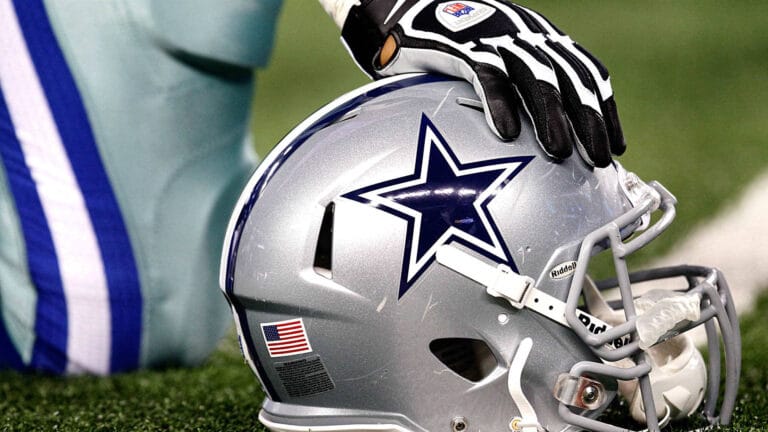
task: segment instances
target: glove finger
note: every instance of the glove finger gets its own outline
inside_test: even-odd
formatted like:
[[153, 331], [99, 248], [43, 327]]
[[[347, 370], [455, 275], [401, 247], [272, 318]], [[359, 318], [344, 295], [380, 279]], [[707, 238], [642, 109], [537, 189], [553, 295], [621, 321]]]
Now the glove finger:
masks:
[[[510, 81], [514, 84], [530, 115], [534, 125], [539, 143], [544, 151], [551, 157], [558, 159], [564, 159], [570, 156], [575, 141], [565, 112], [560, 93], [557, 87], [544, 80], [537, 79], [529, 64], [524, 61], [521, 57], [504, 47], [499, 47], [498, 51], [504, 62], [508, 72]], [[517, 49], [523, 49], [533, 57], [528, 60], [540, 62], [536, 67], [552, 68], [548, 59], [534, 48], [528, 45], [513, 47]], [[524, 42], [515, 40], [516, 44]]]
[[606, 167], [610, 164], [612, 160], [609, 141], [605, 122], [602, 116], [591, 108], [580, 104], [578, 99], [568, 94], [573, 91], [570, 84], [567, 84], [562, 87], [565, 100], [564, 104], [567, 113], [578, 139], [577, 147], [580, 153], [588, 164], [598, 167]]
[[[599, 94], [597, 83], [606, 88], [605, 97], [610, 96], [611, 91], [607, 72], [600, 62], [572, 41], [546, 18], [535, 12], [518, 6], [516, 9], [519, 15], [528, 17], [527, 22], [531, 29], [549, 35], [549, 39], [539, 48], [551, 59], [557, 73], [559, 86], [565, 109], [578, 137], [577, 147], [585, 160], [589, 163], [600, 167], [609, 165], [611, 159], [611, 155], [606, 122], [602, 115], [603, 104]], [[611, 119], [619, 120], [614, 105]], [[612, 127], [619, 124], [611, 123]], [[611, 105], [605, 106], [610, 109]]]
[[597, 86], [600, 93], [600, 104], [607, 131], [610, 144], [611, 152], [616, 155], [622, 155], [626, 149], [626, 146], [611, 85], [609, 73], [606, 67], [593, 55], [578, 44], [573, 45], [584, 57], [585, 61], [590, 61], [594, 66], [598, 74], [594, 79], [602, 81], [602, 85]]
[[478, 63], [474, 70], [476, 79], [474, 83], [475, 89], [481, 97], [485, 110], [486, 119], [493, 130], [502, 140], [512, 140], [518, 137], [521, 129], [520, 121], [517, 111], [517, 97], [506, 76], [495, 68]]
[[605, 167], [611, 163], [611, 151], [606, 124], [601, 111], [596, 83], [584, 65], [569, 52], [560, 46], [551, 43], [549, 50], [550, 55], [556, 56], [553, 62], [560, 86], [564, 107], [578, 138], [578, 148], [585, 161], [594, 166]]
[[626, 144], [624, 138], [623, 131], [620, 122], [615, 101], [613, 95], [601, 103], [601, 106], [603, 110], [603, 117], [605, 121], [610, 144], [611, 152], [615, 155], [622, 155], [626, 150]]

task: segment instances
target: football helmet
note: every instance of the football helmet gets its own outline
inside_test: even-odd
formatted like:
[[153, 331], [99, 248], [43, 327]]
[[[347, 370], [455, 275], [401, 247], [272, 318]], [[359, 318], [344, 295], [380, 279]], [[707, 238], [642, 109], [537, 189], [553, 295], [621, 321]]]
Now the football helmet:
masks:
[[[543, 154], [526, 114], [520, 114], [524, 130], [516, 141], [503, 143], [489, 130], [471, 85], [435, 75], [410, 75], [381, 80], [339, 98], [301, 123], [264, 159], [243, 192], [229, 224], [222, 260], [221, 286], [233, 310], [244, 355], [267, 394], [258, 419], [272, 431], [501, 431], [628, 430], [627, 423], [616, 427], [616, 415], [606, 407], [621, 394], [631, 416], [649, 430], [657, 430], [671, 419], [692, 415], [706, 398], [703, 414], [712, 423], [728, 423], [734, 407], [740, 367], [740, 335], [733, 302], [724, 277], [716, 269], [688, 266], [628, 272], [626, 258], [661, 234], [675, 216], [675, 199], [660, 183], [645, 183], [615, 162], [605, 169], [594, 169], [576, 156], [557, 163]], [[587, 273], [592, 257], [603, 254], [609, 257], [616, 278], [593, 283]], [[688, 331], [701, 325], [706, 329], [709, 353], [707, 363], [688, 338]], [[720, 395], [721, 373], [726, 386]]]

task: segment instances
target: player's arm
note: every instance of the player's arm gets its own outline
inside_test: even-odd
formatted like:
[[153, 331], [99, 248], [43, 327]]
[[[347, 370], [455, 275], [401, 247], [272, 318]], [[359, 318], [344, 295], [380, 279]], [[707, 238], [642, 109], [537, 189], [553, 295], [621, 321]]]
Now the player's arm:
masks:
[[625, 151], [625, 145], [608, 73], [600, 62], [541, 15], [527, 8], [500, 0], [447, 1], [439, 0], [319, 0], [342, 30], [342, 38], [359, 67], [374, 78], [409, 72], [438, 72], [463, 78], [472, 83], [485, 108], [486, 120], [496, 135], [505, 140], [515, 139], [521, 132], [517, 109], [524, 107], [532, 118], [540, 144], [547, 154], [558, 160], [571, 156], [574, 141], [582, 157], [590, 164], [604, 168], [610, 163], [612, 154], [620, 155]]

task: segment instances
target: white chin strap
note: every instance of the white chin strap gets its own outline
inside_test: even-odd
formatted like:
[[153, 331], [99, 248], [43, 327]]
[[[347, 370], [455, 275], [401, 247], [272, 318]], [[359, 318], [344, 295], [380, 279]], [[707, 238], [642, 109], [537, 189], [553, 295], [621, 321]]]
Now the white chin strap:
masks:
[[[639, 314], [636, 323], [640, 345], [649, 357], [652, 367], [649, 377], [651, 381], [657, 417], [663, 425], [672, 419], [684, 418], [694, 412], [702, 401], [707, 382], [705, 362], [686, 333], [657, 344], [659, 339], [685, 321], [697, 321], [700, 308], [700, 297], [668, 291], [652, 291], [634, 301]], [[533, 279], [516, 273], [505, 265], [492, 266], [453, 246], [445, 245], [438, 249], [436, 259], [442, 265], [484, 286], [489, 295], [507, 300], [516, 309], [527, 308], [566, 327], [570, 327], [565, 317], [565, 303], [535, 288]], [[595, 315], [578, 310], [580, 322], [605, 331], [625, 321], [625, 314], [610, 307], [590, 279], [586, 278], [583, 290], [588, 307]], [[630, 412], [634, 419], [644, 423], [646, 420], [638, 380], [619, 381], [619, 391], [630, 404]], [[521, 412], [526, 404], [530, 407], [519, 386], [513, 386], [513, 368], [511, 365], [509, 383], [510, 393]], [[531, 346], [525, 351], [526, 338], [518, 349], [513, 364], [521, 357], [522, 364], [516, 370], [518, 380]], [[528, 418], [517, 419], [517, 431], [536, 431], [534, 411], [531, 423]], [[624, 359], [612, 364], [622, 367], [635, 366], [631, 359]]]
[[[516, 309], [527, 308], [541, 315], [566, 327], [570, 327], [565, 317], [566, 303], [536, 288], [534, 279], [516, 273], [509, 267], [503, 264], [494, 267], [455, 247], [448, 245], [443, 245], [437, 250], [436, 259], [440, 264], [486, 287], [487, 293], [492, 296], [505, 299]], [[591, 326], [607, 330], [613, 327], [600, 319], [585, 312], [579, 311], [579, 315], [586, 317], [580, 319]]]

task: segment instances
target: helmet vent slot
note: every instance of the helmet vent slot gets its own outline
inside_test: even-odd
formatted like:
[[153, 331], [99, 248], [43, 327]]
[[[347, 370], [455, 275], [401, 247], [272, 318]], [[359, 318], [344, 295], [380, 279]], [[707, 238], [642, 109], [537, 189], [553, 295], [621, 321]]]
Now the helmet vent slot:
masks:
[[435, 339], [430, 344], [430, 350], [436, 358], [452, 371], [465, 379], [474, 382], [478, 382], [490, 375], [497, 365], [497, 360], [488, 346], [484, 341], [475, 339], [463, 338], [447, 338], [443, 339]]
[[315, 272], [328, 279], [332, 279], [332, 260], [333, 232], [335, 204], [332, 202], [326, 206], [317, 241], [314, 260], [314, 268]]

